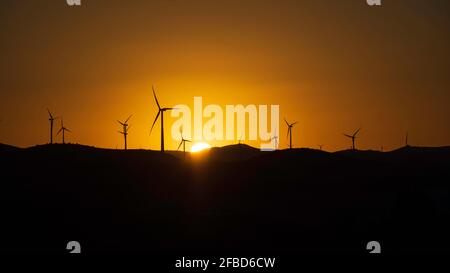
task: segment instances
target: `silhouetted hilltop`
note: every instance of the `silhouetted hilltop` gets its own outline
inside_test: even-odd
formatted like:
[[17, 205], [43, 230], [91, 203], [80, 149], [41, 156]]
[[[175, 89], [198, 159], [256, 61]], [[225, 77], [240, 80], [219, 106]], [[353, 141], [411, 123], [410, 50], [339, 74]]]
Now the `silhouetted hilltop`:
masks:
[[323, 251], [366, 251], [364, 247], [367, 242], [375, 239], [383, 242], [383, 252], [420, 251], [441, 251], [449, 245], [450, 213], [450, 147], [431, 148], [409, 147], [385, 153], [373, 151], [343, 151], [332, 153], [307, 148], [264, 152], [243, 144], [214, 148], [199, 154], [187, 154], [187, 160], [181, 160], [182, 152], [162, 153], [158, 151], [103, 149], [75, 144], [53, 144], [20, 149], [4, 145], [0, 146], [0, 172], [2, 176], [0, 203], [2, 218], [2, 234], [7, 234], [0, 246], [0, 250], [63, 251], [68, 240], [79, 240], [85, 252], [108, 251], [144, 251], [148, 252], [181, 251], [187, 254], [195, 252], [252, 251], [284, 252]]
[[16, 151], [22, 149], [14, 146], [13, 146], [0, 143], [0, 152], [3, 151]]
[[75, 151], [89, 151], [93, 152], [103, 150], [108, 150], [110, 149], [97, 148], [97, 147], [78, 144], [62, 144], [57, 143], [53, 144], [46, 144], [38, 145], [26, 148], [26, 150], [33, 151], [62, 151], [66, 152]]
[[233, 145], [229, 145], [221, 147], [215, 147], [211, 148], [208, 152], [208, 158], [212, 160], [221, 161], [240, 161], [247, 160], [251, 158], [255, 157], [261, 154], [261, 151], [258, 149], [245, 144], [235, 144]]
[[450, 146], [434, 147], [419, 147], [409, 146], [405, 146], [398, 149], [388, 152], [389, 154], [397, 156], [411, 156], [415, 157], [420, 156], [444, 156], [449, 154], [450, 152]]
[[[206, 156], [208, 159], [218, 161], [240, 161], [262, 156], [263, 157], [278, 158], [282, 157], [291, 158], [296, 158], [300, 157], [309, 158], [326, 158], [335, 156], [359, 159], [372, 159], [376, 160], [391, 159], [405, 160], [410, 159], [420, 159], [427, 160], [431, 159], [446, 160], [450, 160], [450, 146], [434, 147], [421, 147], [405, 146], [395, 150], [383, 152], [372, 150], [354, 150], [350, 149], [334, 152], [329, 152], [316, 149], [306, 148], [298, 148], [270, 151], [264, 151], [245, 144], [234, 144], [221, 147], [214, 147], [199, 153]], [[7, 151], [57, 152], [85, 152], [98, 153], [141, 154], [152, 154], [157, 157], [161, 156], [166, 158], [172, 156], [178, 158], [183, 158], [183, 151], [173, 151], [169, 150], [164, 153], [156, 150], [134, 149], [125, 150], [119, 149], [97, 148], [99, 147], [76, 144], [48, 144], [38, 145], [26, 148], [21, 148], [0, 143], [0, 152]], [[186, 150], [186, 157], [189, 158], [192, 154]]]
[[348, 149], [347, 150], [343, 150], [334, 152], [334, 154], [339, 155], [358, 156], [377, 156], [383, 153], [384, 152], [372, 150], [362, 150], [354, 149], [356, 150]]
[[322, 150], [307, 148], [292, 148], [294, 149], [275, 150], [277, 151], [267, 152], [263, 152], [267, 154], [274, 153], [275, 156], [281, 157], [294, 157], [298, 156], [316, 158], [321, 158], [326, 157], [331, 155], [331, 153]]
[[450, 146], [438, 147], [420, 147], [406, 146], [395, 150], [385, 152], [369, 150], [346, 150], [334, 152], [333, 154], [343, 157], [362, 159], [371, 160], [399, 160], [409, 161], [413, 160], [426, 161], [441, 161], [450, 160]]

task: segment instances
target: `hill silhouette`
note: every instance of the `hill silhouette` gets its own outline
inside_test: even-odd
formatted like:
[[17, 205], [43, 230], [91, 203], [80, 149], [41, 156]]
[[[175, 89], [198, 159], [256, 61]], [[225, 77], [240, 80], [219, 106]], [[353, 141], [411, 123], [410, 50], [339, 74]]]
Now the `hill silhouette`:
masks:
[[20, 149], [22, 149], [14, 146], [13, 146], [0, 143], [0, 151], [16, 151]]
[[332, 153], [311, 149], [298, 149], [264, 152], [243, 144], [214, 148], [204, 154], [205, 160], [196, 160], [194, 156], [183, 159], [181, 153], [138, 150], [124, 150], [102, 149], [80, 145], [67, 144], [63, 145], [43, 145], [22, 149], [0, 144], [2, 230], [5, 237], [0, 247], [0, 251], [48, 251], [65, 252], [65, 244], [71, 240], [79, 240], [85, 252], [165, 252], [182, 251], [192, 253], [197, 251], [220, 252], [237, 250], [282, 253], [341, 251], [350, 252], [366, 252], [365, 245], [369, 240], [380, 240], [384, 252], [429, 251], [445, 251], [449, 242], [450, 190], [450, 147], [432, 148], [407, 147], [389, 152], [359, 151], [344, 151]]
[[214, 147], [210, 149], [209, 154], [209, 159], [219, 161], [238, 161], [247, 160], [256, 156], [262, 152], [260, 150], [245, 144], [235, 144], [221, 147]]

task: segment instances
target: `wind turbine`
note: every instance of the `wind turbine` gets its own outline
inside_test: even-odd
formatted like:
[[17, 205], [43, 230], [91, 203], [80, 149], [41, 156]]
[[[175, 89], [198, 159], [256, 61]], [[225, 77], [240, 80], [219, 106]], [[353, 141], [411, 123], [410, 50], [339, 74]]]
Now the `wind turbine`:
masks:
[[287, 123], [288, 129], [287, 136], [289, 136], [289, 148], [292, 149], [292, 129], [294, 125], [298, 123], [299, 122], [295, 122], [291, 124], [288, 123], [286, 119], [283, 120]]
[[177, 149], [177, 152], [180, 148], [182, 144], [183, 146], [183, 154], [185, 159], [185, 153], [186, 155], [185, 148], [185, 143], [187, 142], [191, 142], [190, 140], [186, 139], [184, 139], [183, 135], [182, 130], [180, 130], [181, 134], [181, 141]]
[[67, 128], [65, 127], [63, 123], [63, 119], [61, 117], [61, 128], [58, 132], [57, 135], [62, 132], [62, 143], [65, 144], [65, 131], [70, 132], [72, 132]]
[[[277, 134], [276, 134], [270, 139], [271, 141], [274, 140], [275, 142], [275, 149], [273, 150], [277, 150], [278, 148], [278, 138], [279, 138]], [[278, 127], [276, 127], [277, 129], [276, 128], [275, 133], [278, 133]]]
[[242, 133], [238, 141], [239, 146], [240, 145], [242, 141], [243, 135]]
[[49, 115], [50, 129], [50, 144], [53, 144], [53, 126], [54, 120], [58, 119], [57, 117], [53, 117], [53, 116], [48, 108], [47, 109]]
[[324, 145], [320, 144], [318, 145], [320, 150], [322, 151], [322, 149]]
[[275, 141], [275, 150], [279, 149], [278, 148], [278, 136], [275, 136], [270, 139]]
[[164, 152], [164, 138], [163, 115], [165, 111], [172, 110], [176, 108], [161, 108], [156, 96], [155, 91], [153, 85], [152, 87], [153, 93], [156, 103], [158, 107], [158, 112], [156, 117], [152, 125], [150, 133], [151, 134], [153, 128], [159, 116], [161, 115], [161, 152]]
[[408, 136], [409, 138], [408, 132], [406, 132], [405, 145], [407, 148], [409, 146], [408, 141]]
[[344, 136], [345, 136], [352, 139], [352, 149], [355, 150], [355, 142], [356, 136], [361, 129], [360, 127], [357, 131], [355, 131], [353, 135], [344, 134]]
[[117, 120], [118, 123], [122, 125], [123, 129], [122, 131], [117, 131], [121, 134], [123, 134], [124, 138], [124, 150], [127, 150], [127, 138], [129, 127], [128, 123], [127, 123], [132, 116], [131, 114], [124, 122]]
[[273, 139], [275, 142], [275, 146], [274, 150], [277, 150], [278, 148], [278, 140], [279, 138], [277, 134], [278, 132], [278, 127], [276, 127], [275, 134], [274, 136], [270, 138], [271, 143]]

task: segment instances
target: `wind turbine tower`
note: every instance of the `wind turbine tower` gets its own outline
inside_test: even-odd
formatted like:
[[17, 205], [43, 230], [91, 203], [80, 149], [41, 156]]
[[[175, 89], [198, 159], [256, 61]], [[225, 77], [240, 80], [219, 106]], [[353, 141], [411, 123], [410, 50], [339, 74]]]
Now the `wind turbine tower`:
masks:
[[50, 144], [53, 144], [53, 125], [55, 120], [59, 118], [55, 117], [53, 117], [53, 116], [49, 109], [47, 107], [48, 114], [49, 114], [50, 130]]
[[294, 125], [298, 123], [299, 122], [295, 122], [291, 124], [285, 119], [284, 120], [286, 123], [288, 127], [288, 130], [287, 135], [289, 138], [289, 148], [292, 149], [292, 129]]
[[61, 117], [61, 128], [58, 132], [57, 135], [62, 132], [62, 143], [65, 144], [65, 131], [70, 132], [72, 132], [67, 128], [65, 127], [63, 123], [63, 119]]
[[159, 103], [153, 86], [152, 85], [152, 89], [155, 100], [158, 107], [158, 112], [156, 117], [153, 123], [151, 128], [150, 133], [151, 134], [153, 128], [159, 116], [161, 115], [161, 120], [160, 118], [161, 124], [161, 152], [164, 152], [164, 126], [163, 128], [164, 123], [163, 116], [164, 116], [164, 112], [169, 110], [173, 110], [175, 108], [162, 108]]
[[124, 136], [124, 150], [127, 150], [127, 137], [129, 129], [128, 120], [133, 116], [131, 115], [123, 122], [122, 122], [118, 120], [117, 121], [121, 126], [122, 124], [122, 131], [117, 131]]
[[183, 146], [183, 153], [184, 159], [186, 154], [185, 146], [186, 142], [192, 142], [189, 140], [184, 138], [183, 135], [182, 130], [181, 132], [181, 141], [177, 149], [177, 152], [180, 148], [182, 144]]
[[357, 149], [355, 147], [355, 140], [359, 131], [362, 129], [360, 128], [356, 131], [355, 131], [353, 135], [344, 134], [344, 136], [345, 136], [352, 139], [352, 148], [353, 150]]

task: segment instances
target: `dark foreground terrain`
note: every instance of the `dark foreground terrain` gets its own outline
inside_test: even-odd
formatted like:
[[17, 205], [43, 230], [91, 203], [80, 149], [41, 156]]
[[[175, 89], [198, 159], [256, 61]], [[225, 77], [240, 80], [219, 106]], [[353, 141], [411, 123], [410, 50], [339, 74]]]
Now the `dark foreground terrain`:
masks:
[[68, 241], [75, 240], [81, 243], [83, 252], [180, 252], [184, 253], [205, 252], [242, 252], [251, 251], [276, 253], [337, 251], [366, 253], [366, 242], [374, 240], [381, 242], [383, 252], [400, 252], [449, 251], [450, 209], [450, 147], [428, 148], [405, 147], [391, 152], [347, 151], [332, 153], [306, 149], [261, 152], [245, 145], [237, 145], [213, 149], [208, 153], [183, 159], [182, 154], [137, 150], [124, 151], [100, 149], [76, 145], [46, 145], [23, 149], [0, 145], [0, 186], [1, 238], [0, 251], [51, 251], [68, 252], [65, 248]]

